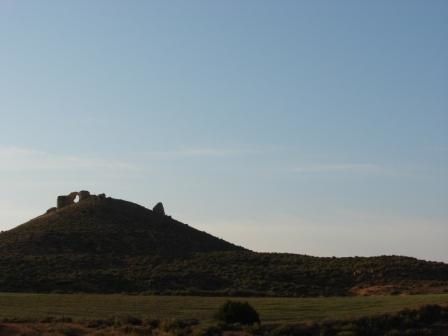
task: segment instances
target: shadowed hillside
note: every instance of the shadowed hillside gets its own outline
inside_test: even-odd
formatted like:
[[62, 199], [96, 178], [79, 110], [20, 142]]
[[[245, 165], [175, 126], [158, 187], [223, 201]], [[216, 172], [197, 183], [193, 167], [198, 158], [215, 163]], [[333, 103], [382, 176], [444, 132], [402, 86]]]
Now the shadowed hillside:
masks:
[[201, 252], [242, 250], [244, 249], [177, 221], [162, 213], [158, 213], [133, 203], [116, 199], [91, 197], [80, 202], [49, 212], [11, 230], [0, 234], [0, 255], [9, 255], [14, 254], [39, 256], [43, 255], [64, 254], [112, 254], [120, 256], [127, 255], [138, 255], [185, 256], [194, 252]]
[[50, 209], [47, 213], [13, 229], [0, 234], [0, 291], [33, 292], [97, 292], [101, 293], [124, 292], [164, 294], [275, 296], [312, 296], [357, 295], [414, 293], [435, 293], [448, 291], [448, 264], [432, 262], [397, 256], [338, 258], [325, 258], [291, 254], [252, 252], [181, 223], [164, 214], [163, 204], [159, 204], [151, 210], [130, 202], [105, 197], [91, 196], [86, 192], [79, 192], [83, 199], [78, 203], [71, 203], [76, 193], [58, 198], [58, 208]]

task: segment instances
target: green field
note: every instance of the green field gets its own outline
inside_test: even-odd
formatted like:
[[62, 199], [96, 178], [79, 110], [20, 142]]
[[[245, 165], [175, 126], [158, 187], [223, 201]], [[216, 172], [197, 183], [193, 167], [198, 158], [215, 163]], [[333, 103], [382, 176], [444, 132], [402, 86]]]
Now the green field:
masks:
[[[145, 317], [158, 319], [195, 318], [205, 321], [210, 321], [218, 306], [229, 298], [219, 297], [155, 296], [108, 295], [74, 294], [46, 294], [0, 293], [0, 318], [40, 319], [47, 316], [60, 317], [70, 317], [76, 320], [108, 318], [117, 315], [127, 314], [139, 317]], [[244, 298], [240, 300], [249, 301], [258, 311], [263, 322], [278, 322], [285, 323], [322, 320], [329, 319], [345, 319], [396, 311], [406, 308], [414, 308], [424, 304], [448, 304], [448, 294], [436, 295], [386, 296], [358, 297], [304, 298]]]

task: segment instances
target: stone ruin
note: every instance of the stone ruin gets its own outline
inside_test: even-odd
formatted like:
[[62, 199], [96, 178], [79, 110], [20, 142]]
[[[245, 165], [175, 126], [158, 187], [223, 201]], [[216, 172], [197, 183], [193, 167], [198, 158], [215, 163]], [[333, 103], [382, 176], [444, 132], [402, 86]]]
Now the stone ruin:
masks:
[[[106, 195], [104, 193], [96, 195], [92, 194], [91, 195], [89, 191], [84, 190], [77, 192], [72, 192], [67, 195], [61, 195], [57, 197], [57, 206], [51, 208], [47, 210], [46, 214], [53, 212], [57, 210], [77, 203], [82, 202], [88, 199], [92, 199], [101, 200], [106, 199]], [[159, 202], [153, 207], [152, 211], [156, 214], [162, 215], [166, 215], [164, 207], [162, 203], [163, 202]], [[77, 197], [78, 199], [76, 203]]]
[[[106, 195], [105, 194], [101, 194], [97, 195], [90, 194], [90, 192], [85, 190], [81, 190], [83, 191], [75, 192], [71, 192], [70, 194], [66, 195], [62, 195], [57, 197], [57, 205], [56, 209], [60, 209], [73, 204], [77, 203], [75, 201], [78, 196], [78, 202], [82, 202], [83, 201], [87, 199], [93, 199], [91, 198], [100, 199], [105, 199]], [[48, 210], [51, 210], [55, 208], [52, 208]]]

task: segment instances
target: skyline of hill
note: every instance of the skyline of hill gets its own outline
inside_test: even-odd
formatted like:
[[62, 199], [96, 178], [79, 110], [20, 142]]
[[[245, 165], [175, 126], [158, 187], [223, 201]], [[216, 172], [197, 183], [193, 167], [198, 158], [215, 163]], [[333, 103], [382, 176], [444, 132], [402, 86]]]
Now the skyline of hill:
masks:
[[271, 296], [318, 296], [417, 293], [439, 293], [448, 291], [448, 264], [400, 256], [356, 257], [341, 258], [331, 257], [316, 257], [299, 254], [254, 252], [195, 229], [166, 215], [160, 203], [152, 210], [128, 201], [92, 195], [76, 203], [68, 204], [60, 203], [61, 208], [53, 209], [11, 230], [0, 233], [0, 291], [35, 292], [89, 292], [112, 293], [122, 292], [164, 294]]
[[[169, 256], [182, 256], [196, 252], [203, 252], [237, 250], [244, 250], [242, 248], [206, 233], [195, 229], [164, 214], [161, 203], [156, 205], [155, 210], [151, 210], [131, 202], [111, 198], [99, 197], [92, 195], [86, 199], [57, 209], [52, 207], [46, 213], [12, 229], [0, 233], [0, 253], [31, 255], [75, 253], [80, 254], [92, 253], [99, 254], [113, 254], [146, 255], [151, 254]], [[162, 213], [156, 210], [161, 207]]]

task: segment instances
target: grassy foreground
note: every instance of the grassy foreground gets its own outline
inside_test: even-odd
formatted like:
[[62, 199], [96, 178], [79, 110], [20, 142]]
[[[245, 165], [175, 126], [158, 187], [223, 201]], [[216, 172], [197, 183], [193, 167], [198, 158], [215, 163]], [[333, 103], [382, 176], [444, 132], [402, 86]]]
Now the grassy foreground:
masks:
[[[59, 317], [70, 317], [76, 320], [108, 318], [115, 315], [126, 314], [141, 318], [147, 317], [157, 319], [183, 319], [194, 318], [203, 321], [210, 321], [218, 307], [229, 298], [217, 297], [165, 296], [98, 295], [94, 294], [36, 294], [14, 293], [0, 293], [0, 318], [40, 319], [48, 316]], [[353, 297], [307, 298], [240, 298], [251, 303], [259, 313], [263, 322], [290, 323], [295, 323], [307, 321], [319, 321], [329, 319], [346, 319], [391, 312], [395, 312], [407, 308], [415, 308], [424, 304], [448, 304], [448, 294], [428, 295]]]

